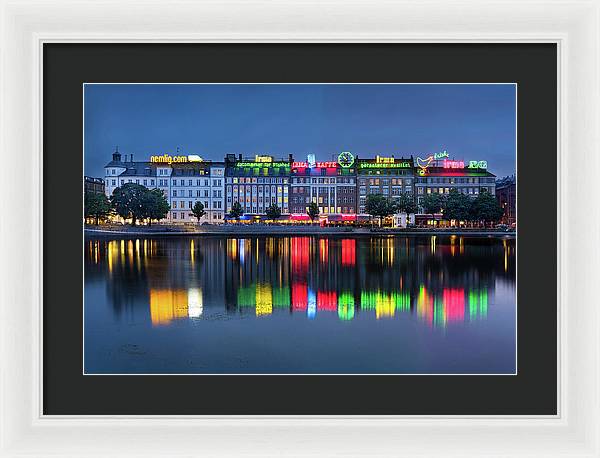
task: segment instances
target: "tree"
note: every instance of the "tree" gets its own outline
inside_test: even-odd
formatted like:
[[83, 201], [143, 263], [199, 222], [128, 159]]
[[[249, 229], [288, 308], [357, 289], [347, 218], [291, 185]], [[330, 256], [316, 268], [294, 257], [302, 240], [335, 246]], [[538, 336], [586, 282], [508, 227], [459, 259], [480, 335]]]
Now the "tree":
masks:
[[387, 198], [380, 194], [369, 194], [366, 199], [365, 211], [370, 215], [374, 216], [379, 218], [379, 226], [381, 226], [381, 219], [393, 214], [395, 210], [395, 204]]
[[206, 214], [204, 207], [204, 206], [200, 201], [196, 201], [192, 209], [192, 215], [196, 218], [197, 218], [199, 224], [201, 218]]
[[312, 223], [319, 215], [319, 208], [316, 202], [311, 202], [308, 208], [307, 213]]
[[134, 226], [137, 220], [143, 218], [144, 214], [144, 205], [143, 201], [147, 188], [141, 185], [133, 183], [127, 183], [119, 187], [117, 187], [110, 198], [112, 206], [118, 215], [125, 219], [131, 218], [131, 225]]
[[504, 213], [503, 209], [495, 197], [486, 191], [482, 191], [473, 202], [472, 207], [472, 213], [474, 218], [485, 223], [490, 222], [494, 222], [500, 220]]
[[143, 196], [142, 203], [142, 217], [148, 218], [150, 226], [153, 219], [158, 220], [162, 219], [166, 217], [170, 208], [169, 204], [162, 190], [156, 189], [150, 190], [146, 189]]
[[277, 220], [281, 215], [281, 211], [280, 207], [275, 204], [273, 204], [267, 208], [266, 213], [267, 218], [271, 220]]
[[471, 219], [472, 200], [465, 194], [460, 193], [457, 189], [453, 188], [450, 191], [444, 203], [443, 208], [444, 217], [449, 220], [467, 221]]
[[84, 196], [84, 216], [87, 218], [95, 218], [95, 224], [98, 225], [99, 223], [99, 219], [105, 219], [109, 214], [111, 209], [109, 201], [105, 194], [100, 194], [87, 191]]
[[240, 217], [242, 216], [244, 212], [240, 203], [236, 201], [233, 204], [230, 212], [230, 216], [234, 218], [239, 222]]
[[424, 212], [430, 214], [439, 213], [442, 209], [444, 205], [444, 197], [440, 194], [436, 193], [432, 193], [426, 195], [423, 200], [423, 206]]
[[396, 201], [395, 204], [395, 212], [405, 213], [408, 214], [417, 212], [417, 207], [411, 194], [406, 193], [402, 193]]

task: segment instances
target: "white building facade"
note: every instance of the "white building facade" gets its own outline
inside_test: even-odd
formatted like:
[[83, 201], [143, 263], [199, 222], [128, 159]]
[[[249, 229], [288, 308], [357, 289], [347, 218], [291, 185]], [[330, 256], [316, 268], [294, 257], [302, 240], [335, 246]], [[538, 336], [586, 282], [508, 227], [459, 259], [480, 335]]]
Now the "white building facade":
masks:
[[224, 179], [225, 168], [223, 162], [204, 161], [194, 156], [193, 162], [186, 159], [193, 156], [177, 156], [179, 161], [165, 160], [157, 161], [154, 155], [149, 162], [135, 162], [132, 155], [123, 156], [118, 151], [113, 154], [113, 159], [105, 167], [105, 193], [109, 198], [116, 188], [127, 183], [136, 183], [151, 189], [157, 188], [162, 190], [171, 208], [166, 218], [160, 222], [177, 223], [198, 222], [191, 212], [194, 205], [198, 201], [204, 205], [205, 215], [200, 219], [200, 223], [222, 224], [225, 218]]

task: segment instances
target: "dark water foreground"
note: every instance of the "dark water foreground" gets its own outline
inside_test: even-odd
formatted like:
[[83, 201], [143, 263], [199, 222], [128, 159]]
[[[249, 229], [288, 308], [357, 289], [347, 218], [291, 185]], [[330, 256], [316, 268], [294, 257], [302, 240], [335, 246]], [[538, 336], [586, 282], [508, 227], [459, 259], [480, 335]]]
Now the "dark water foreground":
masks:
[[418, 236], [320, 237], [315, 236], [243, 237], [119, 238], [85, 236], [85, 373], [409, 373], [515, 373], [516, 300], [515, 281], [515, 239], [506, 237]]

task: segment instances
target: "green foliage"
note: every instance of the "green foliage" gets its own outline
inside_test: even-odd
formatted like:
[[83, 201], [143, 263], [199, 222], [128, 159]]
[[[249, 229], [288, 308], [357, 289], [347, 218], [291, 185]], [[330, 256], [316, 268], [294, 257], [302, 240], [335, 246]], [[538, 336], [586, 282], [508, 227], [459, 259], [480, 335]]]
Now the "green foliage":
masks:
[[392, 201], [380, 194], [369, 194], [366, 199], [365, 211], [370, 215], [379, 218], [379, 222], [381, 225], [381, 219], [393, 214], [395, 212], [396, 206]]
[[404, 213], [408, 214], [417, 212], [417, 207], [411, 194], [406, 193], [402, 193], [395, 202], [395, 212]]
[[243, 209], [240, 203], [236, 201], [233, 204], [230, 212], [229, 215], [234, 218], [238, 221], [243, 214]]
[[432, 193], [426, 195], [423, 200], [423, 206], [424, 212], [429, 214], [440, 213], [444, 206], [445, 200], [443, 195], [436, 193]]
[[127, 183], [119, 187], [117, 187], [110, 198], [112, 206], [118, 215], [125, 219], [131, 218], [132, 222], [131, 221], [132, 226], [136, 224], [136, 221], [143, 218], [144, 212], [144, 206], [143, 201], [147, 188], [141, 185], [133, 183]]
[[84, 196], [84, 216], [87, 218], [95, 218], [95, 224], [98, 225], [100, 219], [106, 218], [109, 214], [111, 209], [109, 201], [105, 194], [101, 194], [89, 192], [86, 192]]
[[281, 215], [281, 211], [280, 207], [275, 204], [273, 204], [267, 208], [266, 213], [267, 218], [271, 220], [277, 220]]
[[458, 190], [453, 188], [450, 191], [443, 204], [443, 213], [445, 219], [450, 220], [467, 221], [471, 219], [472, 203], [471, 199], [465, 194], [458, 192]]
[[141, 185], [133, 183], [127, 183], [115, 189], [110, 199], [111, 205], [115, 212], [120, 216], [125, 219], [131, 218], [131, 224], [135, 225], [137, 221], [148, 218], [148, 220], [165, 218], [170, 208], [167, 200], [162, 191], [158, 189], [150, 190]]
[[311, 220], [312, 221], [318, 217], [320, 212], [317, 203], [313, 202], [312, 201], [309, 205], [307, 213]]
[[162, 190], [156, 189], [149, 190], [147, 188], [142, 199], [142, 218], [147, 218], [149, 222], [149, 226], [153, 220], [159, 220], [166, 217], [170, 208], [169, 204]]
[[200, 223], [200, 219], [206, 214], [204, 206], [200, 201], [196, 201], [192, 209], [192, 214]]
[[496, 198], [486, 191], [482, 191], [472, 203], [472, 217], [477, 220], [487, 222], [494, 222], [500, 220], [503, 215], [504, 211]]

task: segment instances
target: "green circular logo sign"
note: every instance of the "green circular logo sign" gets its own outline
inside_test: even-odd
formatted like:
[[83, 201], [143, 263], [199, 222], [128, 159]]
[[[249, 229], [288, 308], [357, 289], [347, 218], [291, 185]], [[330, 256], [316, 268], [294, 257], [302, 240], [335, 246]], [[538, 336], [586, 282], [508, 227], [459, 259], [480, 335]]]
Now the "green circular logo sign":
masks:
[[352, 153], [350, 152], [341, 152], [338, 157], [338, 162], [340, 166], [346, 168], [351, 167], [354, 163], [354, 157]]

